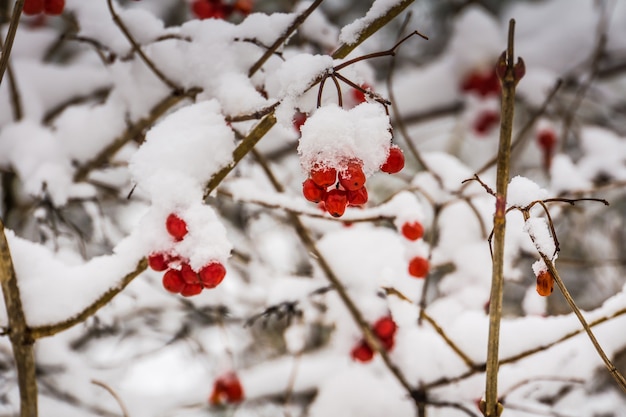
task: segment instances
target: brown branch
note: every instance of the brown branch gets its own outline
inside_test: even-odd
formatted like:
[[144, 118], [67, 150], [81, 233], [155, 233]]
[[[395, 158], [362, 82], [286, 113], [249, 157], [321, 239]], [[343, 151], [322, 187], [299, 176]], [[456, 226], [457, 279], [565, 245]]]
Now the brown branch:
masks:
[[474, 369], [476, 365], [474, 363], [453, 341], [449, 338], [445, 332], [437, 323], [434, 319], [423, 310], [421, 312], [421, 316], [432, 325], [435, 330], [446, 343], [461, 359], [470, 369]]
[[103, 382], [96, 380], [91, 380], [92, 385], [93, 384], [101, 387], [111, 394], [111, 395], [119, 405], [122, 412], [123, 417], [129, 417], [130, 415], [124, 403], [118, 394], [108, 385]]
[[287, 29], [283, 35], [279, 37], [253, 65], [248, 72], [248, 76], [252, 77], [263, 65], [278, 49], [295, 31], [324, 0], [315, 0], [307, 9], [298, 15]]
[[124, 276], [118, 285], [109, 289], [90, 305], [88, 306], [75, 316], [60, 322], [54, 324], [32, 327], [30, 331], [31, 338], [36, 339], [51, 336], [68, 329], [84, 321], [106, 305], [140, 274], [147, 268], [147, 258], [142, 258], [133, 271]]
[[10, 22], [6, 38], [3, 43], [2, 55], [0, 57], [0, 85], [1, 85], [4, 74], [8, 66], [10, 56], [18, 25], [19, 25], [20, 18], [24, 4], [24, 0], [16, 0]]
[[34, 340], [29, 331], [26, 321], [19, 289], [9, 246], [5, 233], [4, 224], [0, 219], [0, 284], [2, 289], [8, 321], [8, 332], [17, 369], [18, 381], [20, 396], [20, 417], [37, 417], [37, 396], [36, 369], [34, 355]]
[[130, 43], [133, 49], [137, 52], [140, 57], [153, 73], [165, 84], [175, 92], [180, 94], [182, 92], [182, 88], [163, 74], [149, 58], [145, 54], [117, 13], [115, 12], [112, 4], [112, 0], [107, 0], [107, 4], [111, 15], [115, 23]]

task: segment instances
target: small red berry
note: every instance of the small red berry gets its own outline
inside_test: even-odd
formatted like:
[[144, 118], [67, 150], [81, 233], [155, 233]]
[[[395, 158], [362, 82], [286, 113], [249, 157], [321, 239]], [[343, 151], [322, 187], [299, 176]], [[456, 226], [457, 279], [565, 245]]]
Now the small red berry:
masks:
[[180, 293], [186, 285], [184, 281], [180, 272], [176, 270], [170, 269], [163, 275], [162, 283], [164, 288], [168, 291], [174, 293]]
[[299, 132], [301, 132], [302, 125], [306, 122], [307, 118], [306, 114], [299, 111], [297, 111], [294, 116], [293, 121], [293, 125], [295, 129]]
[[187, 284], [196, 284], [200, 283], [200, 280], [198, 275], [191, 267], [188, 263], [182, 263], [180, 272], [184, 282]]
[[188, 232], [186, 222], [176, 215], [172, 213], [167, 217], [166, 222], [166, 228], [169, 234], [173, 237], [178, 241], [182, 240]]
[[325, 190], [317, 185], [313, 180], [309, 178], [303, 182], [303, 188], [302, 192], [305, 199], [312, 202], [317, 203], [323, 200], [326, 194]]
[[366, 182], [366, 178], [361, 167], [362, 163], [359, 161], [349, 161], [345, 170], [339, 172], [339, 181], [341, 185], [347, 190], [351, 191], [355, 191], [362, 188]]
[[212, 405], [221, 405], [225, 403], [237, 403], [243, 401], [244, 397], [244, 391], [238, 376], [233, 372], [229, 372], [219, 377], [218, 377], [214, 383], [213, 390], [209, 398], [209, 403]]
[[168, 261], [163, 253], [152, 253], [148, 258], [148, 263], [149, 267], [155, 271], [165, 271], [168, 267]]
[[479, 114], [473, 125], [473, 129], [476, 133], [480, 135], [484, 135], [490, 131], [500, 120], [500, 115], [497, 111], [491, 110], [485, 110]]
[[536, 284], [536, 290], [539, 295], [544, 296], [549, 296], [553, 292], [554, 286], [554, 278], [552, 274], [547, 270], [543, 270], [537, 275]]
[[334, 185], [337, 179], [337, 172], [335, 168], [329, 167], [325, 167], [316, 165], [310, 172], [310, 177], [316, 185], [320, 187], [325, 188], [329, 186]]
[[367, 344], [365, 340], [363, 340], [351, 350], [351, 355], [352, 359], [357, 361], [364, 362], [368, 362], [372, 360], [374, 355], [373, 349]]
[[44, 7], [44, 12], [49, 15], [58, 15], [62, 14], [63, 11], [65, 6], [65, 0], [45, 0]]
[[401, 232], [406, 239], [410, 240], [415, 241], [423, 237], [424, 231], [423, 227], [420, 222], [416, 221], [414, 222], [405, 222], [401, 228]]
[[180, 292], [181, 295], [187, 297], [193, 296], [198, 294], [202, 292], [203, 287], [201, 283], [196, 283], [190, 284], [186, 283]]
[[34, 15], [42, 13], [44, 10], [44, 0], [25, 0], [23, 6], [22, 12], [26, 15]]
[[244, 15], [247, 15], [251, 13], [253, 8], [254, 2], [253, 0], [236, 0], [233, 6], [234, 9]]
[[373, 331], [379, 339], [387, 339], [393, 337], [395, 334], [397, 329], [397, 325], [391, 317], [387, 316], [381, 318], [373, 325], [372, 329]]
[[381, 171], [391, 174], [399, 173], [404, 167], [405, 161], [403, 153], [401, 149], [397, 145], [392, 145], [389, 150], [389, 154], [385, 163], [380, 167]]
[[[358, 104], [365, 102], [366, 102], [366, 97], [365, 93], [357, 89], [353, 88], [351, 91], [354, 101]], [[365, 91], [371, 90], [371, 86], [370, 86], [366, 83], [365, 83], [360, 86]]]
[[368, 199], [367, 187], [363, 187], [359, 189], [354, 191], [347, 191], [348, 204], [352, 206], [358, 206], [367, 203]]
[[222, 282], [226, 275], [226, 271], [224, 267], [221, 263], [217, 262], [213, 262], [205, 266], [200, 270], [199, 275], [201, 281], [203, 285], [207, 288], [214, 288]]
[[191, 5], [191, 9], [194, 15], [200, 19], [207, 19], [211, 18], [220, 19], [225, 19], [227, 16], [227, 11], [224, 6], [219, 2], [215, 2], [207, 0], [195, 0]]
[[324, 198], [325, 208], [329, 214], [330, 214], [334, 217], [341, 217], [345, 212], [348, 203], [346, 191], [337, 189], [332, 189], [331, 191], [327, 192]]
[[429, 263], [427, 259], [418, 256], [413, 258], [410, 260], [408, 270], [410, 275], [418, 278], [422, 278], [426, 277], [429, 271]]
[[555, 146], [557, 141], [557, 137], [555, 133], [552, 129], [544, 129], [539, 132], [537, 136], [537, 140], [539, 147], [545, 151], [550, 151], [551, 153]]

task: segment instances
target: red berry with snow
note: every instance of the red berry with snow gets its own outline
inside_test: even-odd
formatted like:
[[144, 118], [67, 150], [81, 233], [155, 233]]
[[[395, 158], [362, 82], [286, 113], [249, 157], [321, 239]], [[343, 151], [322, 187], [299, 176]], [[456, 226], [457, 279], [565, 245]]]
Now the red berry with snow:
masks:
[[62, 14], [63, 11], [65, 6], [65, 0], [45, 0], [44, 7], [44, 12], [49, 15], [58, 15]]
[[497, 111], [493, 110], [485, 110], [479, 114], [475, 121], [474, 120], [473, 129], [477, 134], [481, 135], [485, 135], [490, 131], [496, 126], [500, 119], [500, 115]]
[[166, 260], [166, 256], [162, 253], [152, 253], [148, 258], [148, 264], [150, 268], [156, 271], [165, 271], [168, 267], [168, 261]]
[[415, 241], [423, 237], [424, 231], [423, 227], [419, 221], [415, 221], [413, 222], [406, 222], [402, 225], [401, 232], [406, 239], [410, 240]]
[[363, 340], [351, 350], [351, 355], [352, 359], [361, 362], [368, 362], [372, 360], [374, 355], [373, 349], [367, 344], [365, 340]]
[[176, 270], [171, 269], [167, 271], [163, 276], [162, 283], [164, 288], [168, 291], [174, 293], [180, 293], [186, 285], [184, 281], [180, 272]]
[[228, 403], [237, 403], [243, 401], [244, 397], [244, 391], [238, 376], [233, 372], [229, 372], [217, 378], [214, 384], [212, 392], [209, 398], [209, 403], [212, 405], [222, 405]]
[[324, 198], [325, 208], [329, 214], [330, 214], [334, 217], [341, 217], [345, 212], [348, 203], [346, 191], [337, 189], [332, 189], [331, 191], [327, 192]]
[[198, 283], [191, 283], [193, 284], [186, 283], [183, 287], [180, 292], [181, 295], [187, 297], [194, 296], [200, 294], [203, 288], [202, 284]]
[[314, 183], [320, 187], [325, 188], [335, 184], [337, 177], [337, 172], [335, 168], [329, 167], [325, 167], [316, 165], [310, 172], [310, 177]]
[[173, 237], [178, 241], [182, 240], [188, 232], [186, 222], [175, 214], [172, 213], [167, 217], [166, 222], [166, 228], [169, 234]]
[[429, 263], [427, 259], [418, 256], [411, 259], [409, 263], [409, 267], [408, 268], [409, 274], [417, 278], [423, 278], [427, 276], [429, 271]]
[[36, 15], [42, 13], [44, 10], [44, 0], [25, 0], [23, 5], [23, 9], [22, 10], [25, 15]]
[[325, 189], [317, 185], [313, 180], [309, 178], [303, 182], [303, 195], [307, 200], [312, 202], [317, 203], [323, 200], [326, 194]]
[[214, 288], [222, 282], [226, 275], [226, 271], [224, 267], [220, 262], [214, 262], [207, 265], [200, 270], [198, 274], [201, 281], [205, 288]]
[[[364, 92], [354, 88], [351, 91], [354, 101], [358, 104], [362, 103], [366, 101], [366, 95]], [[370, 87], [367, 83], [365, 83], [360, 86], [363, 90], [367, 91], [371, 89], [371, 85]]]
[[200, 280], [198, 275], [191, 267], [188, 263], [182, 263], [180, 272], [184, 282], [187, 284], [196, 284], [200, 283]]
[[396, 324], [392, 318], [388, 316], [380, 318], [373, 326], [372, 329], [378, 338], [382, 340], [391, 338], [395, 335], [397, 328]]
[[293, 120], [293, 125], [295, 129], [299, 132], [301, 132], [302, 125], [306, 122], [307, 118], [306, 114], [299, 111], [295, 113]]
[[359, 189], [354, 191], [347, 191], [348, 204], [352, 206], [358, 206], [367, 203], [368, 199], [367, 187], [363, 187]]
[[405, 164], [405, 160], [404, 155], [401, 149], [397, 145], [392, 145], [389, 150], [389, 154], [385, 163], [380, 167], [381, 171], [391, 174], [394, 174], [399, 172], [403, 169]]
[[345, 189], [351, 191], [355, 191], [362, 188], [364, 186], [366, 179], [365, 175], [362, 169], [362, 162], [353, 160], [348, 162], [346, 169], [340, 172], [339, 173], [339, 181], [341, 185]]

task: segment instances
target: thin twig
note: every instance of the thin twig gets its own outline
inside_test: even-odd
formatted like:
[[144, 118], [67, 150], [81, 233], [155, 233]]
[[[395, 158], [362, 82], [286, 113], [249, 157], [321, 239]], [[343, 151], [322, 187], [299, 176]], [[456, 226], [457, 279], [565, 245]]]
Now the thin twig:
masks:
[[95, 385], [99, 386], [103, 388], [112, 395], [120, 407], [123, 417], [129, 417], [130, 415], [124, 403], [117, 393], [108, 385], [103, 382], [96, 380], [91, 380], [91, 383]]
[[16, 0], [13, 10], [6, 38], [3, 43], [2, 55], [0, 57], [0, 85], [1, 85], [4, 74], [8, 66], [10, 56], [18, 25], [19, 25], [20, 18], [25, 0]]
[[475, 365], [473, 361], [449, 338], [445, 332], [437, 323], [432, 317], [422, 310], [421, 315], [424, 319], [430, 323], [438, 334], [443, 338], [446, 343], [463, 361], [470, 369], [474, 369]]
[[107, 0], [107, 4], [111, 15], [115, 23], [119, 28], [143, 61], [158, 78], [176, 93], [180, 94], [183, 89], [170, 79], [158, 69], [151, 59], [147, 57], [126, 26], [114, 9], [112, 4], [112, 0]]
[[248, 72], [248, 76], [252, 77], [263, 65], [278, 49], [294, 32], [323, 1], [324, 0], [315, 0], [307, 9], [297, 16], [282, 36], [279, 37], [253, 65]]

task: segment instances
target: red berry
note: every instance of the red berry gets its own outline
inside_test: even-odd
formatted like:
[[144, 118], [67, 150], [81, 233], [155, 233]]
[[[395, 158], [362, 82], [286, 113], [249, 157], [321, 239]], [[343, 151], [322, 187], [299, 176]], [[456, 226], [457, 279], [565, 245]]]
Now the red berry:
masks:
[[423, 236], [424, 232], [423, 227], [420, 222], [417, 221], [413, 222], [405, 222], [401, 228], [401, 232], [406, 239], [410, 240], [415, 241], [419, 239]]
[[316, 164], [310, 173], [310, 177], [316, 185], [325, 189], [325, 188], [329, 186], [334, 185], [337, 179], [337, 170], [331, 167], [327, 167], [319, 166]]
[[427, 259], [418, 256], [410, 260], [408, 270], [409, 270], [409, 274], [413, 276], [418, 278], [422, 278], [426, 277], [429, 271], [429, 263]]
[[148, 258], [148, 264], [150, 268], [156, 271], [163, 271], [167, 269], [168, 267], [168, 262], [166, 259], [165, 255], [161, 253], [152, 253]]
[[347, 191], [348, 204], [352, 206], [358, 206], [367, 203], [368, 199], [368, 193], [366, 187], [363, 187], [359, 189], [354, 191]]
[[363, 339], [359, 344], [352, 349], [351, 354], [352, 359], [362, 362], [368, 362], [372, 360], [374, 355], [373, 349], [366, 343]]
[[214, 288], [222, 282], [226, 275], [226, 271], [224, 267], [221, 263], [217, 262], [213, 262], [205, 266], [200, 270], [199, 275], [201, 281], [205, 288]]
[[65, 0], [45, 0], [44, 7], [44, 12], [49, 15], [58, 15], [62, 14], [63, 11], [65, 6]]
[[[362, 103], [366, 101], [366, 97], [365, 93], [357, 89], [353, 88], [351, 91], [354, 101], [358, 104]], [[360, 86], [363, 90], [367, 91], [371, 89], [371, 85], [370, 87], [367, 83], [365, 83]]]
[[313, 180], [309, 178], [303, 182], [303, 195], [307, 200], [312, 202], [317, 203], [323, 200], [326, 194], [326, 190], [322, 188], [315, 184]]
[[353, 191], [360, 189], [364, 186], [366, 179], [365, 175], [362, 170], [360, 161], [349, 161], [345, 170], [341, 171], [339, 174], [339, 182], [346, 190]]
[[186, 283], [180, 292], [181, 295], [187, 297], [193, 296], [198, 294], [201, 293], [201, 292], [203, 288], [202, 284], [198, 283], [194, 283], [190, 284]]
[[186, 222], [176, 215], [172, 213], [167, 217], [166, 222], [166, 228], [169, 234], [173, 237], [178, 241], [182, 240], [187, 233], [188, 232]]
[[550, 129], [543, 129], [538, 133], [537, 140], [539, 147], [545, 151], [552, 151], [556, 145], [557, 139], [556, 135], [554, 131]]
[[44, 0], [25, 0], [23, 5], [23, 9], [22, 10], [25, 15], [34, 15], [42, 13], [44, 10]]
[[380, 343], [383, 348], [387, 351], [388, 351], [392, 350], [395, 344], [395, 337], [392, 335], [391, 337], [385, 338], [380, 338]]
[[233, 6], [234, 9], [244, 15], [247, 15], [251, 13], [253, 8], [254, 2], [253, 0], [236, 0]]
[[346, 191], [337, 189], [332, 189], [331, 191], [327, 192], [324, 198], [325, 208], [329, 214], [330, 214], [334, 217], [341, 217], [344, 213], [348, 203]]
[[186, 285], [184, 281], [180, 272], [176, 270], [170, 269], [163, 275], [162, 283], [164, 288], [168, 291], [174, 293], [180, 293]]
[[473, 128], [476, 133], [480, 135], [483, 135], [490, 131], [500, 120], [500, 115], [497, 111], [491, 110], [485, 110], [479, 114], [473, 125]]
[[220, 405], [226, 403], [237, 403], [243, 401], [244, 397], [244, 391], [238, 376], [233, 372], [229, 372], [219, 377], [218, 377], [214, 383], [213, 390], [209, 398], [210, 405]]
[[302, 125], [306, 122], [307, 118], [306, 114], [299, 111], [297, 111], [294, 116], [293, 121], [293, 125], [295, 129], [299, 132], [301, 132]]
[[381, 318], [373, 325], [372, 329], [373, 331], [379, 339], [387, 339], [392, 338], [395, 334], [397, 328], [396, 324], [391, 317], [387, 316]]
[[547, 270], [543, 270], [537, 275], [536, 284], [536, 290], [539, 295], [544, 296], [549, 296], [553, 292], [554, 286], [554, 278], [552, 274]]
[[217, 2], [206, 0], [195, 0], [191, 5], [191, 9], [194, 14], [200, 19], [207, 19], [211, 18], [220, 19], [225, 19], [228, 13], [225, 7], [221, 2]]
[[184, 282], [187, 284], [196, 284], [200, 283], [200, 280], [198, 275], [191, 267], [188, 263], [182, 263], [180, 272]]
[[500, 93], [500, 82], [494, 66], [489, 72], [483, 72], [475, 71], [469, 74], [463, 81], [461, 85], [462, 92], [474, 92], [483, 97]]
[[391, 174], [399, 173], [404, 167], [405, 161], [403, 153], [401, 149], [397, 145], [392, 145], [389, 150], [389, 154], [385, 163], [380, 167], [381, 171]]

